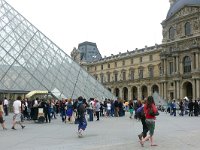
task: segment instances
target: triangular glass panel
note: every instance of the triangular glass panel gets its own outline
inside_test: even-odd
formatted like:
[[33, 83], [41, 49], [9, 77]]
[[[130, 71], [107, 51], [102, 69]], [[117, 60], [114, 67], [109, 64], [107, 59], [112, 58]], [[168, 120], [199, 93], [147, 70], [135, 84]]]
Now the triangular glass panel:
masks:
[[41, 32], [20, 14], [16, 11], [4, 0], [0, 0], [0, 72], [0, 90], [14, 90], [23, 92], [27, 92], [33, 90], [47, 90], [52, 93], [58, 98], [77, 98], [78, 96], [82, 96], [88, 99], [92, 97], [101, 97], [114, 98], [114, 96], [75, 62], [61, 49]]

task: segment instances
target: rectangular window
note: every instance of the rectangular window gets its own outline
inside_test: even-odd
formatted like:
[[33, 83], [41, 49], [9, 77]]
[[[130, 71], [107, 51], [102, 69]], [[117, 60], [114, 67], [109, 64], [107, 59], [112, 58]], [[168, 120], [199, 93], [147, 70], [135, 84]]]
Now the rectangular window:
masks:
[[149, 68], [149, 77], [153, 77], [153, 68], [151, 68], [153, 67]]
[[140, 63], [143, 61], [141, 56], [140, 59]]
[[115, 73], [115, 82], [119, 81], [118, 80], [118, 75], [119, 74]]
[[110, 74], [111, 73], [107, 74], [107, 81], [110, 82]]
[[132, 57], [131, 59], [131, 63], [132, 65], [134, 61]]
[[130, 75], [130, 80], [134, 80], [134, 72], [135, 71], [131, 70]]
[[173, 72], [173, 62], [169, 62], [169, 74], [171, 75]]
[[110, 64], [108, 62], [108, 68], [110, 68]]
[[163, 71], [162, 67], [159, 67], [159, 72], [161, 77], [163, 75]]
[[143, 77], [143, 69], [140, 69], [139, 72], [139, 79], [142, 79]]
[[103, 65], [101, 65], [101, 70], [103, 70]]
[[123, 72], [123, 79], [125, 82], [126, 78], [126, 72]]

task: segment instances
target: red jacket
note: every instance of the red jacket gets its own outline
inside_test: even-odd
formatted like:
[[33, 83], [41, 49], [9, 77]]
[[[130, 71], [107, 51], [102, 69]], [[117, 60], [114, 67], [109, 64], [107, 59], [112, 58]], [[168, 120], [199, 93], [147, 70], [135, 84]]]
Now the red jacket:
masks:
[[[156, 117], [154, 116], [149, 115], [149, 110], [151, 109], [147, 108], [147, 104], [145, 104], [144, 107], [144, 111], [146, 119], [156, 119]], [[158, 111], [155, 105], [156, 104], [152, 104], [152, 108], [154, 113], [156, 113]]]

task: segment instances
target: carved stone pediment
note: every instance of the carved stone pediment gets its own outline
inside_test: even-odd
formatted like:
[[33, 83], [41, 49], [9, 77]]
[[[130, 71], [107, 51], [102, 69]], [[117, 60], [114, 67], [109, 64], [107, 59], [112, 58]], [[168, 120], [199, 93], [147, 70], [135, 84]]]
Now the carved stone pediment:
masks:
[[196, 13], [200, 11], [200, 7], [194, 6], [186, 6], [181, 9], [176, 13], [174, 14], [176, 15], [172, 15], [174, 16], [170, 19], [174, 19], [172, 20], [179, 18], [186, 17], [184, 16], [190, 15]]

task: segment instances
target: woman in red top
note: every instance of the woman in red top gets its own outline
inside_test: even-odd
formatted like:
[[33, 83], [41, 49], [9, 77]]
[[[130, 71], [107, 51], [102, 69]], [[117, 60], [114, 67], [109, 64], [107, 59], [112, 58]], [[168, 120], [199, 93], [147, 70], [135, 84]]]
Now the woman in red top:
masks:
[[143, 147], [144, 142], [150, 139], [151, 145], [152, 146], [158, 146], [155, 144], [153, 144], [153, 137], [155, 126], [155, 120], [156, 118], [154, 114], [153, 116], [150, 112], [149, 114], [150, 110], [154, 112], [155, 114], [158, 111], [155, 105], [155, 104], [154, 100], [152, 96], [149, 96], [147, 99], [146, 104], [144, 106], [144, 111], [146, 119], [146, 123], [149, 130], [149, 135], [147, 135], [144, 139], [143, 138], [140, 142]]

